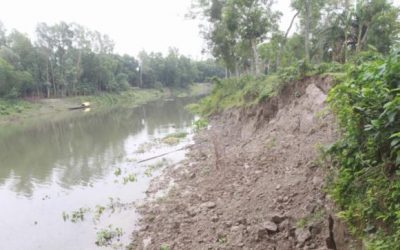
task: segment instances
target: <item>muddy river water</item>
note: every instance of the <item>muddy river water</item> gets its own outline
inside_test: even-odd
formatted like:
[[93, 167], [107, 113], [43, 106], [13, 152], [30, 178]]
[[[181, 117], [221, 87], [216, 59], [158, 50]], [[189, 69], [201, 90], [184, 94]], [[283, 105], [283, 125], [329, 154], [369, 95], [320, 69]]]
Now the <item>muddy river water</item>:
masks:
[[[184, 110], [185, 105], [195, 100], [192, 99], [178, 99], [153, 102], [136, 108], [115, 108], [107, 110], [85, 112], [77, 111], [65, 118], [40, 123], [24, 128], [1, 128], [0, 135], [0, 249], [99, 249], [95, 243], [106, 245], [106, 248], [122, 248], [129, 243], [130, 236], [138, 219], [134, 206], [145, 198], [145, 193], [151, 179], [160, 173], [160, 169], [183, 159], [185, 152], [182, 150], [141, 164], [138, 161], [183, 147], [191, 142], [191, 128], [195, 117]], [[167, 135], [178, 132], [187, 132], [188, 136], [173, 145], [162, 143], [161, 139]], [[115, 235], [109, 242], [108, 233]]]

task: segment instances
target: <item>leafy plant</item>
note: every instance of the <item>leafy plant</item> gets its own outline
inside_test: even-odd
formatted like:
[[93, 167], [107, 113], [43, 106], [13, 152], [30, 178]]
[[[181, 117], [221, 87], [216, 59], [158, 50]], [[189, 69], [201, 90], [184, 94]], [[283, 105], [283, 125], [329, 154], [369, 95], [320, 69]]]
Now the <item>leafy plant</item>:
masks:
[[163, 244], [162, 246], [161, 244], [160, 250], [169, 250], [169, 246], [165, 244]]
[[328, 101], [339, 122], [342, 136], [328, 151], [338, 167], [338, 172], [330, 190], [332, 196], [343, 210], [339, 215], [348, 222], [353, 232], [366, 239], [369, 249], [397, 249], [400, 243], [400, 142], [400, 53], [394, 52], [388, 59], [384, 60], [379, 57], [374, 57], [360, 65], [356, 65], [349, 71], [347, 80], [334, 87], [329, 94]]
[[194, 110], [196, 113], [206, 117], [217, 112], [234, 107], [256, 104], [276, 94], [280, 88], [285, 82], [280, 79], [277, 74], [265, 76], [253, 77], [247, 75], [237, 78], [230, 78], [217, 81], [210, 95], [199, 101], [197, 105], [190, 105], [189, 109]]
[[135, 182], [137, 181], [137, 177], [136, 174], [128, 174], [127, 176], [123, 177], [123, 184], [126, 184], [130, 182]]
[[222, 244], [226, 244], [227, 242], [227, 237], [224, 235], [220, 235], [217, 240], [218, 243]]
[[121, 228], [115, 228], [111, 225], [108, 226], [108, 227], [99, 231], [96, 235], [96, 239], [95, 244], [98, 246], [110, 246], [112, 243], [113, 239], [117, 238], [118, 240], [123, 234], [123, 232]]
[[121, 174], [121, 168], [117, 168], [116, 170], [115, 168], [114, 175], [116, 176], [120, 176]]
[[96, 205], [94, 217], [97, 220], [99, 220], [101, 216], [102, 215], [106, 208], [104, 206]]
[[208, 120], [204, 118], [201, 118], [193, 122], [193, 126], [195, 131], [197, 132], [208, 127]]
[[189, 133], [183, 132], [176, 132], [178, 133], [173, 133], [168, 135], [161, 139], [162, 142], [169, 145], [174, 145], [179, 143], [181, 139], [185, 138], [188, 134]]
[[69, 220], [74, 223], [78, 222], [79, 221], [83, 221], [85, 218], [85, 214], [91, 211], [91, 209], [89, 208], [79, 208], [78, 210], [70, 212], [72, 213], [70, 214], [69, 214], [64, 211], [62, 214], [63, 220], [65, 221]]

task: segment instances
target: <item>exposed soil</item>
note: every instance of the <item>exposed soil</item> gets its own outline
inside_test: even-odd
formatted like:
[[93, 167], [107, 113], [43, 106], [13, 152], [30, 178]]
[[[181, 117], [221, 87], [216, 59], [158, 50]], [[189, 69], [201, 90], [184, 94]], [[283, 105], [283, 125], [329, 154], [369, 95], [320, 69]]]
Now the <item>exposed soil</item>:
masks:
[[161, 189], [170, 188], [166, 196], [158, 199], [151, 199], [139, 208], [141, 215], [140, 228], [133, 236], [132, 249], [158, 249], [162, 246], [168, 246], [168, 249], [348, 249], [347, 237], [340, 223], [332, 216], [331, 205], [323, 189], [327, 171], [319, 161], [319, 148], [335, 141], [337, 137], [333, 118], [325, 108], [326, 93], [331, 83], [330, 78], [310, 78], [285, 86], [278, 95], [255, 107], [229, 110], [212, 118], [211, 129], [200, 132], [195, 138], [195, 144], [191, 147], [186, 160], [174, 168], [167, 169], [162, 178], [154, 181], [148, 192], [150, 198]]

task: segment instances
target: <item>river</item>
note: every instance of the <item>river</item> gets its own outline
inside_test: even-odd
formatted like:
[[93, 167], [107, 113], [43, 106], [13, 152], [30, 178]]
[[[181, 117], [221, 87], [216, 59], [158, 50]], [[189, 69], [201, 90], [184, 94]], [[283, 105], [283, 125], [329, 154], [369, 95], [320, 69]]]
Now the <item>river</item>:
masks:
[[[184, 106], [194, 100], [190, 98], [152, 102], [136, 108], [115, 108], [88, 112], [76, 111], [63, 119], [57, 119], [19, 128], [1, 128], [0, 139], [0, 249], [99, 249], [95, 242], [108, 245], [107, 248], [122, 248], [129, 243], [131, 234], [138, 219], [134, 204], [143, 200], [151, 179], [160, 173], [160, 169], [183, 159], [185, 154], [183, 150], [143, 163], [137, 163], [138, 161], [183, 147], [191, 142], [191, 127], [195, 117], [184, 110]], [[175, 132], [189, 132], [188, 136], [184, 138], [176, 145], [170, 146], [159, 141], [165, 136]], [[102, 232], [123, 232], [122, 236], [114, 237], [111, 241], [101, 242], [102, 236], [98, 233], [104, 229], [108, 229]]]

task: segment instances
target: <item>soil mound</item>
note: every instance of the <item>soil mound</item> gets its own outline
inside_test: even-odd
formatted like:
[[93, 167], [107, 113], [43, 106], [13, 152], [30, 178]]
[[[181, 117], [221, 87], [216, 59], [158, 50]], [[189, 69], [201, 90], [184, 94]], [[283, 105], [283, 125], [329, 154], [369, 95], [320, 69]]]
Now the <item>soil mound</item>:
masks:
[[318, 151], [322, 146], [334, 142], [336, 138], [335, 126], [331, 115], [326, 111], [324, 102], [327, 90], [331, 84], [331, 79], [318, 77], [305, 79], [285, 86], [278, 95], [254, 107], [230, 110], [211, 118], [211, 129], [198, 133], [186, 160], [176, 167], [168, 169], [163, 178], [155, 181], [149, 191], [149, 195], [156, 193], [159, 189], [167, 186], [171, 179], [175, 182], [165, 197], [147, 202], [138, 209], [143, 216], [140, 222], [140, 230], [134, 233], [131, 249], [160, 249], [163, 245], [169, 249], [347, 249], [334, 240], [335, 225], [329, 211], [329, 203], [323, 190], [326, 169], [319, 165]]

